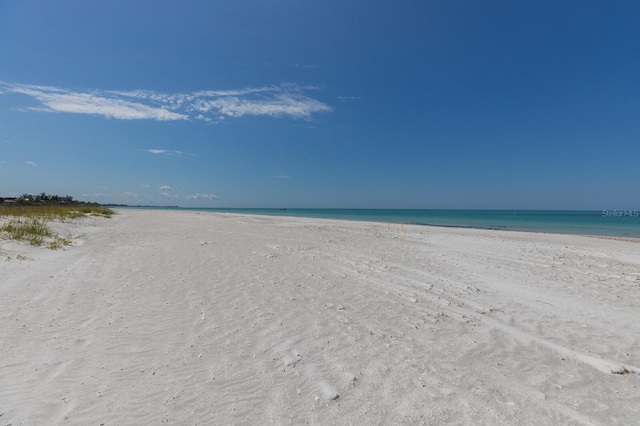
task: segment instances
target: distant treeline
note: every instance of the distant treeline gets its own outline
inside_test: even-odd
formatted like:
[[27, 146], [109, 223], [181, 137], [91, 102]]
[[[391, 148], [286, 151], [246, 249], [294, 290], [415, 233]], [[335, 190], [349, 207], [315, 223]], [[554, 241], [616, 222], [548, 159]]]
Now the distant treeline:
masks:
[[43, 193], [38, 194], [24, 194], [15, 198], [15, 204], [32, 206], [37, 205], [67, 205], [90, 206], [98, 206], [98, 203], [85, 202], [77, 200], [74, 200], [72, 196], [66, 195], [63, 196]]

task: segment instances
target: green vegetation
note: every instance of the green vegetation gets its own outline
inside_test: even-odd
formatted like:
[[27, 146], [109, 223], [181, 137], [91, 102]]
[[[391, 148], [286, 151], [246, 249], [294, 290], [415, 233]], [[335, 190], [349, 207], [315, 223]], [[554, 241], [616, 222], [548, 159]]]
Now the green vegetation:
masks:
[[77, 219], [89, 215], [110, 218], [114, 213], [111, 209], [101, 206], [96, 203], [85, 203], [74, 200], [69, 196], [62, 197], [43, 193], [36, 196], [25, 194], [10, 203], [0, 203], [0, 239], [25, 241], [32, 245], [39, 246], [45, 245], [51, 249], [57, 249], [72, 244], [71, 236], [61, 237], [51, 230], [47, 223], [55, 220], [62, 221]]
[[49, 238], [54, 236], [53, 232], [50, 230], [45, 221], [34, 217], [29, 217], [25, 219], [20, 218], [11, 220], [7, 223], [2, 224], [0, 227], [0, 235], [5, 239], [27, 241], [32, 245], [41, 246], [44, 242], [45, 238]]
[[96, 203], [88, 203], [75, 200], [70, 196], [59, 196], [42, 193], [37, 195], [24, 194], [11, 203], [1, 202], [5, 199], [0, 198], [0, 217], [4, 216], [17, 217], [34, 217], [43, 218], [49, 220], [57, 220], [74, 219], [82, 217], [86, 215], [111, 217], [114, 213], [111, 209], [101, 206]]
[[87, 215], [96, 216], [103, 216], [109, 218], [114, 214], [113, 210], [100, 206], [57, 205], [40, 205], [0, 204], [0, 217], [20, 217], [25, 218], [34, 217], [49, 220], [57, 220], [64, 221], [68, 219], [75, 219], [83, 217]]

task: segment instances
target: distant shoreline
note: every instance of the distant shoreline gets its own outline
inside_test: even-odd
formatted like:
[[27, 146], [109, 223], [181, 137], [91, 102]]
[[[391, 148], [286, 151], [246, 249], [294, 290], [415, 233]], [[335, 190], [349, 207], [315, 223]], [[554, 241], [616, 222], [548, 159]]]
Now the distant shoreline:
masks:
[[619, 238], [635, 240], [640, 239], [640, 218], [604, 215], [604, 211], [589, 210], [495, 210], [393, 209], [326, 209], [232, 208], [189, 208], [173, 206], [111, 206], [116, 208], [162, 210], [171, 210], [272, 216], [273, 217], [301, 217], [400, 224], [449, 228], [529, 232], [551, 234], [578, 235]]

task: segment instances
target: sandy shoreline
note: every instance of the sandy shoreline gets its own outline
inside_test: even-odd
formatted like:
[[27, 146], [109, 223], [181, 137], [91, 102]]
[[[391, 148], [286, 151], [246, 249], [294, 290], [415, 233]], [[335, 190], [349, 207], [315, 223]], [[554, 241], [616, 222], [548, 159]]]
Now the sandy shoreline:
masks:
[[[640, 245], [633, 241], [577, 236], [418, 226], [390, 226], [380, 223], [174, 211], [122, 210], [112, 219], [88, 219], [79, 223], [58, 225], [81, 237], [65, 252], [4, 244], [0, 273], [0, 378], [0, 424], [65, 424], [387, 424], [640, 424]], [[28, 260], [15, 259], [17, 252], [28, 256]]]

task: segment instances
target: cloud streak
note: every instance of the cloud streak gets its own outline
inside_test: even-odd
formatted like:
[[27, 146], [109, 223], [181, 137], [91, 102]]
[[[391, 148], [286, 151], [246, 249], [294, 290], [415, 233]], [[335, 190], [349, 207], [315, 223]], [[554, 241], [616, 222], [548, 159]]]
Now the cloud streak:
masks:
[[216, 195], [211, 193], [201, 193], [187, 194], [180, 192], [176, 193], [172, 193], [168, 191], [161, 191], [160, 194], [163, 198], [170, 199], [198, 200], [216, 200], [220, 198]]
[[154, 149], [153, 149], [147, 149], [142, 151], [156, 155], [163, 154], [171, 155], [173, 154], [181, 156], [183, 155], [192, 156], [196, 156], [195, 154], [187, 153], [177, 150]]
[[159, 187], [160, 194], [163, 198], [168, 199], [173, 199], [196, 200], [216, 200], [220, 198], [216, 195], [211, 193], [196, 193], [190, 194], [184, 193], [180, 190], [176, 190], [168, 185], [164, 185]]
[[0, 94], [14, 93], [26, 96], [38, 102], [37, 106], [26, 108], [31, 111], [97, 115], [110, 119], [172, 121], [182, 120], [219, 121], [226, 117], [235, 118], [246, 116], [264, 116], [276, 118], [284, 117], [309, 120], [314, 114], [332, 112], [332, 107], [306, 94], [316, 88], [291, 84], [234, 90], [211, 90], [186, 93], [163, 93], [143, 90], [127, 91], [117, 91], [95, 90], [80, 92], [57, 87], [0, 82]]

